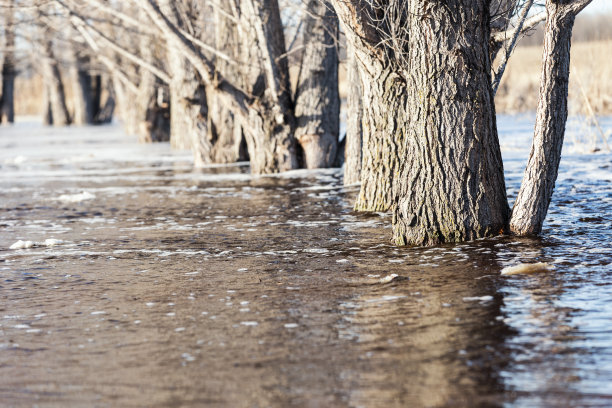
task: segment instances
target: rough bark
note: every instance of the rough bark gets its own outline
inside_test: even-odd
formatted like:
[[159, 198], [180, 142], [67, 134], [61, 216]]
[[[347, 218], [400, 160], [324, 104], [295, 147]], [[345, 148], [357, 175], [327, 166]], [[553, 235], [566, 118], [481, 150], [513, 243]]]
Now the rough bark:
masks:
[[345, 143], [344, 185], [359, 183], [361, 180], [362, 154], [362, 121], [363, 117], [362, 94], [361, 78], [358, 69], [358, 65], [352, 47], [348, 46], [347, 51], [348, 61], [347, 65], [349, 90], [347, 97], [347, 117]]
[[571, 35], [576, 14], [584, 8], [591, 1], [559, 1], [547, 0], [546, 5], [547, 13], [539, 101], [533, 142], [527, 166], [518, 196], [513, 208], [510, 226], [511, 231], [518, 235], [531, 235], [540, 233], [551, 201], [559, 167], [567, 117], [567, 104], [570, 62]]
[[65, 126], [70, 124], [71, 120], [66, 103], [65, 91], [61, 74], [58, 63], [53, 52], [53, 42], [46, 33], [42, 46], [43, 51], [42, 68], [43, 79], [48, 93], [48, 105], [43, 109], [51, 111], [51, 123], [55, 126]]
[[[14, 123], [14, 100], [15, 78], [17, 74], [16, 70], [15, 47], [15, 35], [12, 12], [7, 9], [4, 34], [5, 40], [4, 53], [4, 60], [2, 66], [2, 83], [0, 101], [0, 123], [5, 122], [10, 123]], [[14, 4], [10, 1], [9, 5]]]
[[[245, 132], [252, 173], [257, 174], [277, 173], [297, 168], [296, 143], [294, 136], [294, 120], [293, 103], [291, 99], [288, 68], [283, 30], [277, 0], [245, 0], [241, 2], [241, 11], [246, 23], [241, 30], [244, 36], [241, 40], [242, 46], [255, 44], [265, 82], [265, 88], [261, 96], [255, 99], [249, 110]], [[253, 95], [258, 95], [258, 81], [250, 86], [254, 91]]]
[[305, 167], [310, 168], [322, 168], [331, 167], [334, 163], [338, 146], [340, 101], [338, 91], [338, 56], [335, 42], [338, 35], [338, 24], [337, 17], [328, 1], [310, 0], [306, 6], [303, 22], [302, 42], [304, 46], [298, 79], [295, 102], [296, 132], [296, 137], [302, 148]]
[[[239, 161], [248, 160], [248, 154], [239, 115], [235, 115], [230, 108], [224, 102], [222, 96], [215, 91], [207, 92], [208, 101], [209, 129], [209, 138], [212, 144], [212, 161], [216, 163], [231, 163]], [[236, 26], [226, 15], [231, 12], [228, 2], [223, 0], [215, 9], [215, 41], [216, 49], [238, 61], [240, 51]], [[226, 78], [230, 78], [244, 87], [244, 82], [240, 78], [240, 70], [237, 64], [232, 64], [221, 58], [215, 58], [215, 68]]]
[[[391, 201], [394, 212], [393, 222], [394, 242], [400, 245], [431, 245], [443, 242], [468, 240], [498, 234], [506, 230], [509, 216], [501, 156], [497, 134], [490, 78], [489, 39], [489, 1], [452, 0], [444, 2], [412, 0], [399, 4], [400, 9], [371, 10], [369, 3], [334, 0], [334, 5], [347, 33], [347, 39], [354, 45], [360, 66], [364, 91], [364, 150], [360, 201], [368, 204], [368, 209], [387, 209]], [[390, 20], [371, 20], [377, 14], [398, 18]], [[381, 178], [381, 187], [373, 182]]]
[[446, 242], [457, 242], [500, 234], [506, 230], [509, 216], [502, 162], [496, 127], [494, 102], [490, 79], [491, 62], [489, 58], [489, 3], [485, 0], [472, 1], [456, 0], [445, 5], [414, 1], [410, 10], [414, 16], [424, 17], [411, 19], [409, 27], [409, 65], [407, 76], [407, 105], [409, 125], [401, 142], [407, 146], [403, 152], [401, 176], [395, 180], [397, 195], [393, 222], [394, 240], [397, 244], [430, 245]]

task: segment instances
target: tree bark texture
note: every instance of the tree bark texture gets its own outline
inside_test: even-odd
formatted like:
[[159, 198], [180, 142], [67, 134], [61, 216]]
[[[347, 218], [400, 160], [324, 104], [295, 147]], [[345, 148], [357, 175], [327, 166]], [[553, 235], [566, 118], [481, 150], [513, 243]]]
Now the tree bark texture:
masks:
[[306, 168], [324, 168], [331, 167], [334, 163], [338, 147], [340, 102], [338, 91], [338, 55], [335, 42], [338, 36], [338, 24], [337, 17], [331, 6], [327, 1], [311, 0], [306, 5], [303, 22], [302, 42], [305, 47], [302, 56], [295, 101], [296, 137], [303, 150], [304, 163]]
[[503, 233], [507, 228], [509, 214], [501, 154], [496, 127], [495, 112], [490, 77], [491, 62], [489, 58], [489, 3], [485, 0], [461, 0], [449, 1], [444, 5], [420, 0], [412, 2], [410, 9], [412, 16], [409, 27], [409, 65], [407, 77], [407, 104], [409, 124], [401, 140], [406, 147], [402, 152], [401, 176], [395, 179], [397, 195], [393, 221], [394, 241], [400, 245], [431, 245], [443, 242], [459, 242]]
[[362, 88], [358, 65], [353, 49], [349, 45], [347, 49], [348, 63], [347, 61], [348, 84], [349, 88], [347, 98], [347, 115], [345, 145], [344, 180], [345, 185], [355, 184], [361, 182], [362, 152], [362, 122], [363, 116], [362, 93]]
[[[0, 100], [0, 123], [5, 122], [10, 123], [14, 123], [14, 96], [16, 71], [15, 46], [15, 34], [12, 13], [9, 8], [6, 12], [6, 17], [4, 35], [5, 39], [4, 56], [4, 60], [2, 66], [2, 84]], [[10, 6], [14, 2], [9, 2]]]
[[45, 110], [50, 109], [52, 121], [49, 124], [56, 126], [65, 126], [70, 124], [71, 120], [66, 103], [66, 99], [64, 86], [58, 62], [55, 57], [53, 50], [53, 42], [49, 38], [46, 32], [42, 47], [44, 52], [42, 64], [42, 71], [44, 83], [48, 93], [48, 99], [49, 107], [45, 107]]
[[533, 143], [521, 187], [512, 211], [510, 226], [511, 232], [518, 235], [531, 235], [540, 233], [551, 201], [559, 167], [567, 117], [567, 104], [570, 64], [570, 51], [572, 30], [576, 14], [590, 2], [547, 0], [546, 5], [547, 13], [539, 101]]
[[[262, 95], [255, 99], [249, 109], [245, 133], [252, 173], [257, 174], [277, 173], [297, 168], [296, 142], [294, 136], [295, 122], [290, 90], [289, 76], [283, 30], [277, 0], [242, 0], [240, 4], [242, 14], [246, 19], [241, 31], [244, 37], [240, 39], [243, 47], [256, 43], [257, 61], [261, 61], [261, 71], [266, 84]], [[255, 83], [248, 83], [255, 92], [252, 94], [257, 95], [259, 80]], [[254, 60], [246, 60], [250, 63]]]
[[[239, 114], [238, 116], [224, 102], [222, 97], [217, 91], [209, 91], [207, 95], [209, 108], [208, 113], [209, 121], [208, 125], [209, 137], [212, 145], [211, 158], [214, 163], [230, 163], [248, 160], [248, 153]], [[216, 49], [236, 60], [240, 60], [240, 47], [235, 23], [225, 16], [231, 13], [228, 1], [222, 1], [215, 9], [215, 37]], [[236, 64], [231, 64], [221, 58], [216, 58], [215, 67], [224, 77], [236, 82], [244, 89], [244, 82], [241, 78], [240, 67]]]

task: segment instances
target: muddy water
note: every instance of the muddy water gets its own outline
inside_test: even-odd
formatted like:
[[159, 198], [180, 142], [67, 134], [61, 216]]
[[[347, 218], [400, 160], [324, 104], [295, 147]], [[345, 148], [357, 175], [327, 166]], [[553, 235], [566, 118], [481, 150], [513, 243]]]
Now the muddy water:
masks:
[[[434, 248], [398, 248], [388, 245], [390, 217], [383, 214], [362, 215], [350, 211], [356, 189], [342, 187], [339, 170], [293, 172], [279, 177], [250, 177], [247, 165], [222, 166], [193, 171], [188, 154], [172, 152], [164, 145], [136, 145], [117, 128], [51, 130], [26, 123], [0, 130], [0, 178], [0, 406], [158, 406], [264, 407], [549, 406], [610, 406], [612, 402], [612, 175], [610, 154], [585, 154], [569, 149], [564, 156], [556, 194], [542, 239], [500, 238]], [[515, 197], [525, 161], [531, 122], [509, 119], [499, 121], [510, 197]], [[553, 272], [528, 276], [500, 276], [501, 268], [521, 262], [546, 262], [556, 266]], [[31, 248], [9, 249], [17, 240], [32, 241]]]

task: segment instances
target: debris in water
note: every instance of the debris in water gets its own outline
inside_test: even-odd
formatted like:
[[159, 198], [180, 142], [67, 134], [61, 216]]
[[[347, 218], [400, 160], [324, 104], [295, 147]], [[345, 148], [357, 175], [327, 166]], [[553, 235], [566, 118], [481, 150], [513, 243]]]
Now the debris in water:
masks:
[[396, 274], [390, 274], [380, 279], [379, 282], [383, 284], [392, 282], [398, 278], [398, 275]]
[[19, 240], [10, 246], [10, 249], [23, 249], [30, 248], [34, 246], [34, 242], [32, 241], [25, 241]]
[[501, 275], [506, 275], [529, 274], [547, 272], [555, 269], [554, 265], [551, 265], [547, 263], [540, 262], [538, 263], [530, 263], [520, 264], [508, 267], [502, 269]]

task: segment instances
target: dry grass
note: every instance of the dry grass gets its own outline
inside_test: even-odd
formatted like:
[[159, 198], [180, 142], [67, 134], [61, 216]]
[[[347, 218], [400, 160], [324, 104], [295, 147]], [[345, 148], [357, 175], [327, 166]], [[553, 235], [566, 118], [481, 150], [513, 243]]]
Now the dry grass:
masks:
[[[610, 63], [610, 57], [612, 53], [612, 40], [595, 42], [581, 42], [573, 44], [571, 52], [571, 69], [569, 89], [569, 109], [571, 114], [589, 114], [586, 101], [581, 91], [582, 86], [589, 102], [596, 114], [605, 115], [612, 114], [612, 67]], [[534, 111], [537, 107], [541, 66], [542, 47], [518, 47], [510, 61], [496, 97], [496, 108], [499, 113], [513, 113]]]

